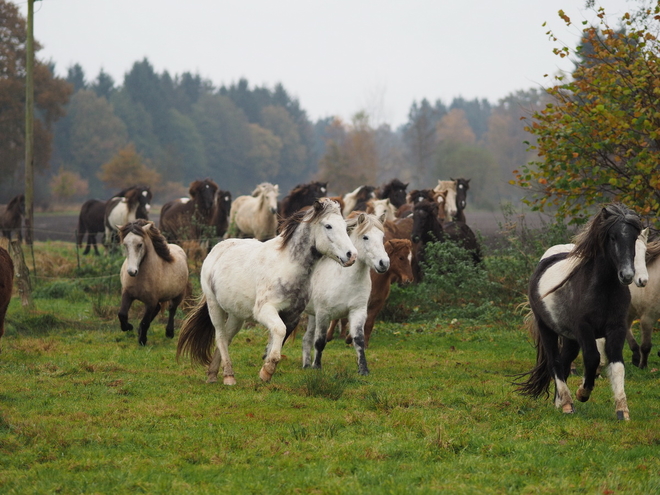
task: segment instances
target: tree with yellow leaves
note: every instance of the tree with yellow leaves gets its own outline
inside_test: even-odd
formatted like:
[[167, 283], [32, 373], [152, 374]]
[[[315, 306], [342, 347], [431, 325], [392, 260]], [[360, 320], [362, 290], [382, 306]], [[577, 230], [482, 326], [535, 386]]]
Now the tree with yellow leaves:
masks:
[[139, 183], [153, 187], [161, 183], [161, 175], [153, 169], [148, 167], [141, 155], [136, 152], [135, 147], [132, 143], [122, 149], [109, 161], [102, 165], [100, 171], [97, 175], [107, 189], [124, 189]]

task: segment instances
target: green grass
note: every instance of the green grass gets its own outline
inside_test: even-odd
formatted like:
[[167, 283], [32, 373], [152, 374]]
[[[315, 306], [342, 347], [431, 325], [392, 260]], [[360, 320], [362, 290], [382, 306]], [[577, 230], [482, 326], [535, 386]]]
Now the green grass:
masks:
[[[135, 332], [122, 333], [116, 320], [96, 318], [90, 301], [71, 300], [65, 293], [63, 299], [37, 299], [34, 312], [27, 312], [13, 299], [0, 356], [0, 493], [16, 493], [433, 493], [443, 490], [450, 493], [654, 493], [660, 492], [660, 391], [656, 355], [646, 371], [628, 366], [626, 384], [632, 421], [616, 421], [608, 381], [600, 379], [589, 403], [577, 403], [575, 415], [561, 415], [548, 400], [533, 400], [515, 394], [510, 375], [530, 369], [535, 353], [519, 326], [519, 316], [512, 314], [509, 323], [487, 324], [469, 320], [433, 321], [403, 324], [378, 323], [367, 353], [371, 374], [367, 377], [358, 376], [353, 349], [336, 340], [326, 347], [323, 371], [300, 368], [301, 336], [284, 346], [284, 358], [270, 384], [257, 379], [267, 335], [261, 326], [242, 330], [230, 346], [238, 383], [235, 387], [205, 384], [205, 370], [175, 361], [175, 341], [164, 338], [164, 317], [153, 323], [146, 348], [138, 347]], [[575, 391], [579, 378], [571, 378], [570, 387]]]

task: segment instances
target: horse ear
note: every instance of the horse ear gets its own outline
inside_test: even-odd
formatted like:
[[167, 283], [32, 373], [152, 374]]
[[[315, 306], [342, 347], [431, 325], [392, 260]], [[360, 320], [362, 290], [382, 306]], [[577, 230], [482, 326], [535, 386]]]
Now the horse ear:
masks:
[[378, 218], [381, 224], [385, 224], [387, 216], [387, 212], [385, 210]]
[[364, 223], [366, 220], [366, 214], [364, 213], [360, 213], [358, 217], [357, 222], [358, 225]]
[[647, 227], [641, 231], [640, 236], [644, 242], [647, 242], [648, 238], [649, 228]]

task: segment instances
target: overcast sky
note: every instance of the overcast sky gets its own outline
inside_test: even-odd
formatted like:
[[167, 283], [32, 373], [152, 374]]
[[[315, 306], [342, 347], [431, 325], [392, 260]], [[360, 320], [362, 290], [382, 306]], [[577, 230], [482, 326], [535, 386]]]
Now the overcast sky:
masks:
[[[376, 125], [385, 122], [395, 127], [405, 122], [412, 102], [424, 98], [449, 104], [454, 97], [485, 98], [493, 103], [517, 90], [550, 85], [550, 79], [543, 76], [572, 66], [551, 53], [556, 44], [545, 33], [551, 28], [564, 44], [575, 46], [584, 20], [595, 20], [595, 13], [584, 9], [585, 0], [199, 0], [43, 0], [35, 3], [34, 37], [45, 47], [36, 56], [55, 62], [58, 75], [65, 75], [68, 67], [79, 62], [89, 79], [94, 79], [102, 67], [120, 85], [133, 63], [146, 57], [159, 73], [166, 70], [173, 76], [187, 71], [199, 74], [218, 86], [246, 78], [252, 87], [256, 85], [272, 87], [279, 82], [296, 98], [312, 120], [336, 114], [346, 119], [361, 109], [369, 111]], [[599, 0], [612, 21], [637, 4], [623, 0]], [[556, 13], [563, 8], [575, 25], [568, 31]], [[27, 15], [27, 3], [16, 1], [23, 15]]]

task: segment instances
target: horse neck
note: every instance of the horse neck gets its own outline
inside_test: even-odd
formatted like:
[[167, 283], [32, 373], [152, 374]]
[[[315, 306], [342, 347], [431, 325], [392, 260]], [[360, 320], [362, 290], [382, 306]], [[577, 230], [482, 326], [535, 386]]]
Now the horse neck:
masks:
[[299, 266], [301, 271], [309, 274], [313, 268], [323, 256], [316, 250], [314, 240], [311, 235], [311, 225], [306, 222], [302, 222], [297, 226], [296, 230], [286, 246], [284, 248], [290, 261]]

